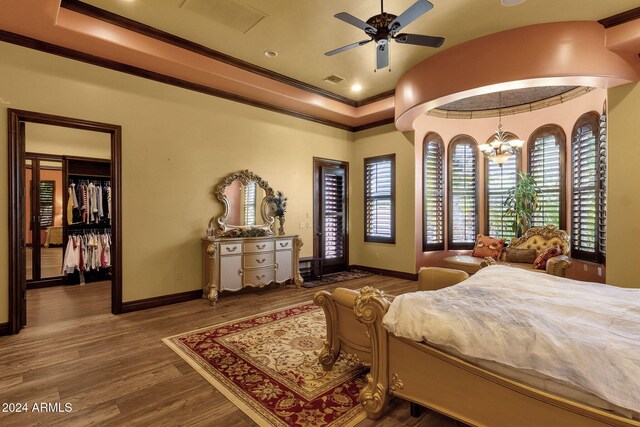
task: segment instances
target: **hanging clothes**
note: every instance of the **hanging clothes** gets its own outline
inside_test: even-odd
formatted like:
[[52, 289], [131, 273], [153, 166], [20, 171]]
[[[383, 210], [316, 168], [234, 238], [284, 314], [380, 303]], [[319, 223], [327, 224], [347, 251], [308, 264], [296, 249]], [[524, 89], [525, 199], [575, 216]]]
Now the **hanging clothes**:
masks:
[[110, 252], [111, 242], [111, 236], [109, 232], [105, 231], [100, 233], [94, 232], [85, 233], [86, 231], [82, 234], [70, 235], [64, 255], [64, 259], [62, 271], [64, 275], [70, 274], [76, 271], [80, 273], [81, 284], [84, 284], [84, 273], [88, 271], [97, 271], [111, 267], [111, 256]]

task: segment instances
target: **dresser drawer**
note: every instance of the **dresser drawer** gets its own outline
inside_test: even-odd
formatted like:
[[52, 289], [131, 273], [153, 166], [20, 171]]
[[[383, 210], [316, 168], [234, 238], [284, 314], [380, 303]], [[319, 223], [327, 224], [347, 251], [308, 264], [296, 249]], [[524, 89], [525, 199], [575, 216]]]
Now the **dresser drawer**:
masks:
[[220, 246], [220, 253], [222, 256], [227, 255], [235, 255], [243, 253], [242, 248], [242, 242], [233, 242], [231, 243], [221, 243]]
[[248, 253], [244, 255], [244, 266], [247, 268], [257, 268], [269, 266], [274, 264], [274, 252], [263, 252], [261, 253]]
[[293, 245], [293, 239], [277, 239], [275, 243], [275, 246], [276, 250], [288, 250], [292, 249]]
[[265, 240], [261, 241], [259, 240], [257, 241], [248, 241], [244, 243], [244, 250], [246, 253], [269, 252], [274, 250], [274, 240]]
[[269, 267], [253, 269], [245, 269], [243, 273], [243, 282], [245, 286], [263, 286], [268, 284], [274, 281], [275, 275], [275, 270], [273, 265]]

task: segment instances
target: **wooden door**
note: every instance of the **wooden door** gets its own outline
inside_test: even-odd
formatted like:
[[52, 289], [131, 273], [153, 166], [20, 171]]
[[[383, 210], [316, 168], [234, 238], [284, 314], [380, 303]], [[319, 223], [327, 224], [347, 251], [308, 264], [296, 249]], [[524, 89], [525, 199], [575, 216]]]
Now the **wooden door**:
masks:
[[348, 163], [340, 161], [314, 158], [314, 257], [323, 259], [323, 274], [346, 270], [348, 266]]

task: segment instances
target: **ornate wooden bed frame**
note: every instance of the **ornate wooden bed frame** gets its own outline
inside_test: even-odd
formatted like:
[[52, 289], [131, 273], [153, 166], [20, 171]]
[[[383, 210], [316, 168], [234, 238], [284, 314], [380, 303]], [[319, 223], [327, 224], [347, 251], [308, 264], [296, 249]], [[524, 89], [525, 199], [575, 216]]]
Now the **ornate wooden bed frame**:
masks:
[[[382, 319], [390, 304], [381, 291], [366, 286], [351, 298], [341, 298], [342, 309], [348, 308], [343, 304], [351, 305], [356, 319], [366, 326], [365, 336], [370, 340], [370, 357], [371, 369], [367, 377], [368, 382], [361, 392], [360, 401], [369, 418], [376, 419], [381, 416], [390, 397], [395, 396], [424, 406], [471, 425], [492, 426], [568, 426], [600, 427], [605, 426], [640, 427], [640, 421], [633, 420], [543, 391], [485, 370], [426, 344], [398, 337], [388, 333], [382, 324]], [[326, 309], [335, 302], [327, 296], [328, 292], [317, 294], [314, 300], [325, 308], [328, 329], [326, 350], [322, 355], [325, 369], [330, 369], [340, 352], [340, 342], [357, 342], [361, 340], [362, 328], [352, 328], [355, 337], [344, 337], [349, 334], [348, 328], [340, 328], [338, 317], [326, 314], [339, 312], [334, 308]], [[340, 339], [335, 336], [337, 330], [341, 330]]]

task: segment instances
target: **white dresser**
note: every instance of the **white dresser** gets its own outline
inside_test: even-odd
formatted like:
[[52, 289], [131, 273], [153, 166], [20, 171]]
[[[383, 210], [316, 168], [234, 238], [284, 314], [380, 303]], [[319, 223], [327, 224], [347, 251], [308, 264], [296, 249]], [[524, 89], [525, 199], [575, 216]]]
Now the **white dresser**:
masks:
[[209, 237], [202, 239], [203, 265], [203, 298], [207, 297], [212, 304], [216, 302], [221, 291], [237, 291], [247, 287], [262, 287], [274, 282], [281, 283], [292, 281], [298, 288], [303, 282], [298, 267], [299, 252], [303, 241], [296, 235], [292, 236], [246, 237], [242, 238]]

